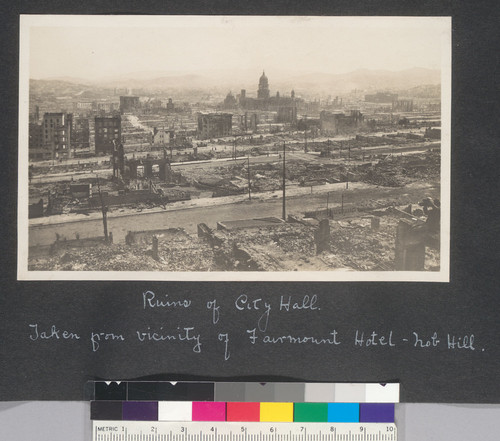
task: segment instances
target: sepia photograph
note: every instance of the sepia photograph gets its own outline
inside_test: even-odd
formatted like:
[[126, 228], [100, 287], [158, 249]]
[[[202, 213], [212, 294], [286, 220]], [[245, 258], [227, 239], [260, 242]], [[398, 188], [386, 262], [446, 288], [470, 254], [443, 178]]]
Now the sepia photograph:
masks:
[[422, 281], [449, 282], [451, 58], [451, 19], [447, 17], [171, 16], [99, 16], [21, 15], [19, 97], [18, 280], [105, 280]]

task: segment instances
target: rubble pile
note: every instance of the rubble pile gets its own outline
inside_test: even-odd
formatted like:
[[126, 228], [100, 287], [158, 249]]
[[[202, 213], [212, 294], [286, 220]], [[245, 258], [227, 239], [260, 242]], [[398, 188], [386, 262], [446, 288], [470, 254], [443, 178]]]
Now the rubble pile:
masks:
[[135, 253], [130, 247], [123, 245], [99, 245], [101, 246], [68, 250], [55, 256], [30, 259], [29, 266], [29, 270], [73, 271], [153, 271], [162, 269], [160, 264], [151, 259], [145, 259], [143, 253]]
[[428, 152], [424, 154], [403, 156], [388, 156], [382, 159], [376, 164], [368, 168], [358, 168], [358, 172], [362, 181], [376, 185], [390, 187], [401, 187], [416, 180], [429, 179], [437, 179], [440, 175], [440, 154], [437, 152]]
[[331, 249], [331, 253], [336, 255], [340, 258], [344, 265], [359, 271], [376, 270], [380, 264], [388, 266], [388, 269], [394, 270], [394, 251], [396, 232], [396, 228], [398, 223], [398, 219], [385, 216], [380, 219], [380, 231], [372, 231], [370, 225], [370, 220], [366, 218], [360, 218], [343, 221], [331, 222], [330, 238]]
[[[371, 230], [371, 220], [367, 218], [358, 218], [342, 221], [331, 222], [330, 238], [331, 252], [346, 266], [358, 271], [395, 271], [394, 261], [395, 255], [395, 243], [397, 227], [399, 220], [399, 216], [385, 215], [380, 218], [380, 229], [376, 231]], [[426, 246], [425, 270], [439, 270], [440, 255], [439, 250]]]
[[397, 172], [399, 171], [393, 169], [391, 165], [387, 164], [379, 165], [380, 163], [375, 166], [367, 170], [364, 174], [362, 178], [363, 181], [370, 184], [387, 187], [403, 187], [405, 184], [405, 179]]
[[114, 244], [67, 250], [55, 256], [34, 258], [30, 259], [29, 270], [38, 271], [48, 270], [55, 271], [184, 271], [215, 271], [214, 257], [212, 248], [195, 237], [182, 234], [173, 237], [159, 238], [158, 251], [158, 260], [153, 257], [151, 243], [131, 246]]
[[[271, 235], [272, 241], [285, 253], [292, 253], [298, 255], [307, 255], [312, 256], [315, 252], [313, 229], [306, 227], [299, 227], [299, 229], [294, 226], [293, 229], [290, 225], [286, 225], [278, 231], [273, 231]], [[296, 233], [300, 232], [300, 234]]]
[[235, 270], [274, 271], [295, 270], [304, 259], [315, 256], [314, 231], [312, 227], [299, 224], [283, 224], [283, 225], [264, 228], [245, 229], [230, 231], [219, 231], [215, 232], [218, 244], [213, 248], [220, 271]]
[[188, 271], [216, 271], [215, 264], [214, 253], [211, 247], [198, 239], [190, 237], [191, 238], [175, 238], [174, 240], [162, 241], [160, 238], [159, 245], [159, 255], [160, 261], [164, 266], [163, 270], [170, 271], [177, 271], [181, 272]]
[[[370, 216], [330, 220], [330, 250], [316, 255], [315, 231], [318, 227], [314, 224], [288, 223], [267, 227], [227, 230], [213, 230], [205, 237], [196, 237], [188, 234], [182, 229], [171, 234], [158, 234], [158, 253], [153, 252], [153, 233], [130, 245], [96, 245], [85, 248], [65, 248], [58, 251], [56, 255], [31, 257], [29, 263], [29, 271], [169, 271], [173, 272], [196, 271], [324, 271], [344, 270], [365, 271], [394, 271], [395, 243], [397, 227], [403, 210], [380, 210], [380, 228], [372, 229]], [[426, 246], [425, 270], [439, 270], [440, 254], [438, 249]]]
[[404, 157], [406, 160], [403, 166], [407, 176], [413, 179], [432, 179], [440, 177], [440, 169], [441, 165], [440, 158], [440, 153], [432, 151], [424, 155], [415, 155]]

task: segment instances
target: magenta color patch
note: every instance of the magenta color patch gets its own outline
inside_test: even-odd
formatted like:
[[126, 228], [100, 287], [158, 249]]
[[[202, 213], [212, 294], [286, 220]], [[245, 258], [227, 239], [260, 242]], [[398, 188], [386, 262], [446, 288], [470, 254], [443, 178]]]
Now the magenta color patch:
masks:
[[226, 421], [226, 402], [192, 402], [192, 421]]

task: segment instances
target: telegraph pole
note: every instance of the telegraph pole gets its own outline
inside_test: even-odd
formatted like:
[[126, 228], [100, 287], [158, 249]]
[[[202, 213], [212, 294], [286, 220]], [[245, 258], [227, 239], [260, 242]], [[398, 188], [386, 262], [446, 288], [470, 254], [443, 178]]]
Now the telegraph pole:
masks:
[[349, 187], [349, 172], [350, 166], [349, 168], [350, 162], [350, 144], [348, 147], [348, 160], [346, 170], [346, 189], [350, 188]]
[[247, 167], [248, 173], [248, 192], [249, 200], [251, 200], [251, 196], [250, 177], [250, 156], [248, 156], [248, 163]]
[[170, 146], [170, 158], [173, 162], [173, 150], [175, 146], [175, 130], [174, 128], [173, 137], [168, 141], [170, 141], [171, 139], [172, 143], [169, 142]]
[[107, 220], [107, 208], [104, 203], [100, 187], [100, 183], [98, 175], [96, 175], [99, 195], [101, 206], [103, 220], [104, 234], [105, 238], [105, 242], [108, 243], [108, 239]]
[[283, 184], [282, 182], [283, 190], [283, 197], [282, 214], [282, 218], [285, 222], [286, 220], [286, 205], [285, 198], [286, 178], [285, 159], [286, 145], [284, 140], [283, 142]]
[[304, 135], [304, 139], [305, 143], [304, 148], [304, 152], [306, 153], [308, 152], [307, 141], [307, 115], [305, 115], [305, 120]]

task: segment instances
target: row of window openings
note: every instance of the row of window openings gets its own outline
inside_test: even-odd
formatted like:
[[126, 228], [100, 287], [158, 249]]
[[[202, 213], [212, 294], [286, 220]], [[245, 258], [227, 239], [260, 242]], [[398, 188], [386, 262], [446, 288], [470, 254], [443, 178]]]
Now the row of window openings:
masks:
[[[50, 121], [51, 127], [53, 127], [53, 121], [52, 119], [48, 120]], [[56, 121], [57, 125], [58, 123], [59, 125], [60, 121], [58, 118]], [[48, 125], [48, 121], [46, 119], [45, 124], [46, 127]]]
[[[98, 132], [101, 133], [108, 133], [108, 129], [106, 128], [102, 129], [99, 129]], [[118, 129], [114, 129], [114, 133], [118, 133], [119, 131]], [[113, 129], [109, 129], [110, 131]]]

